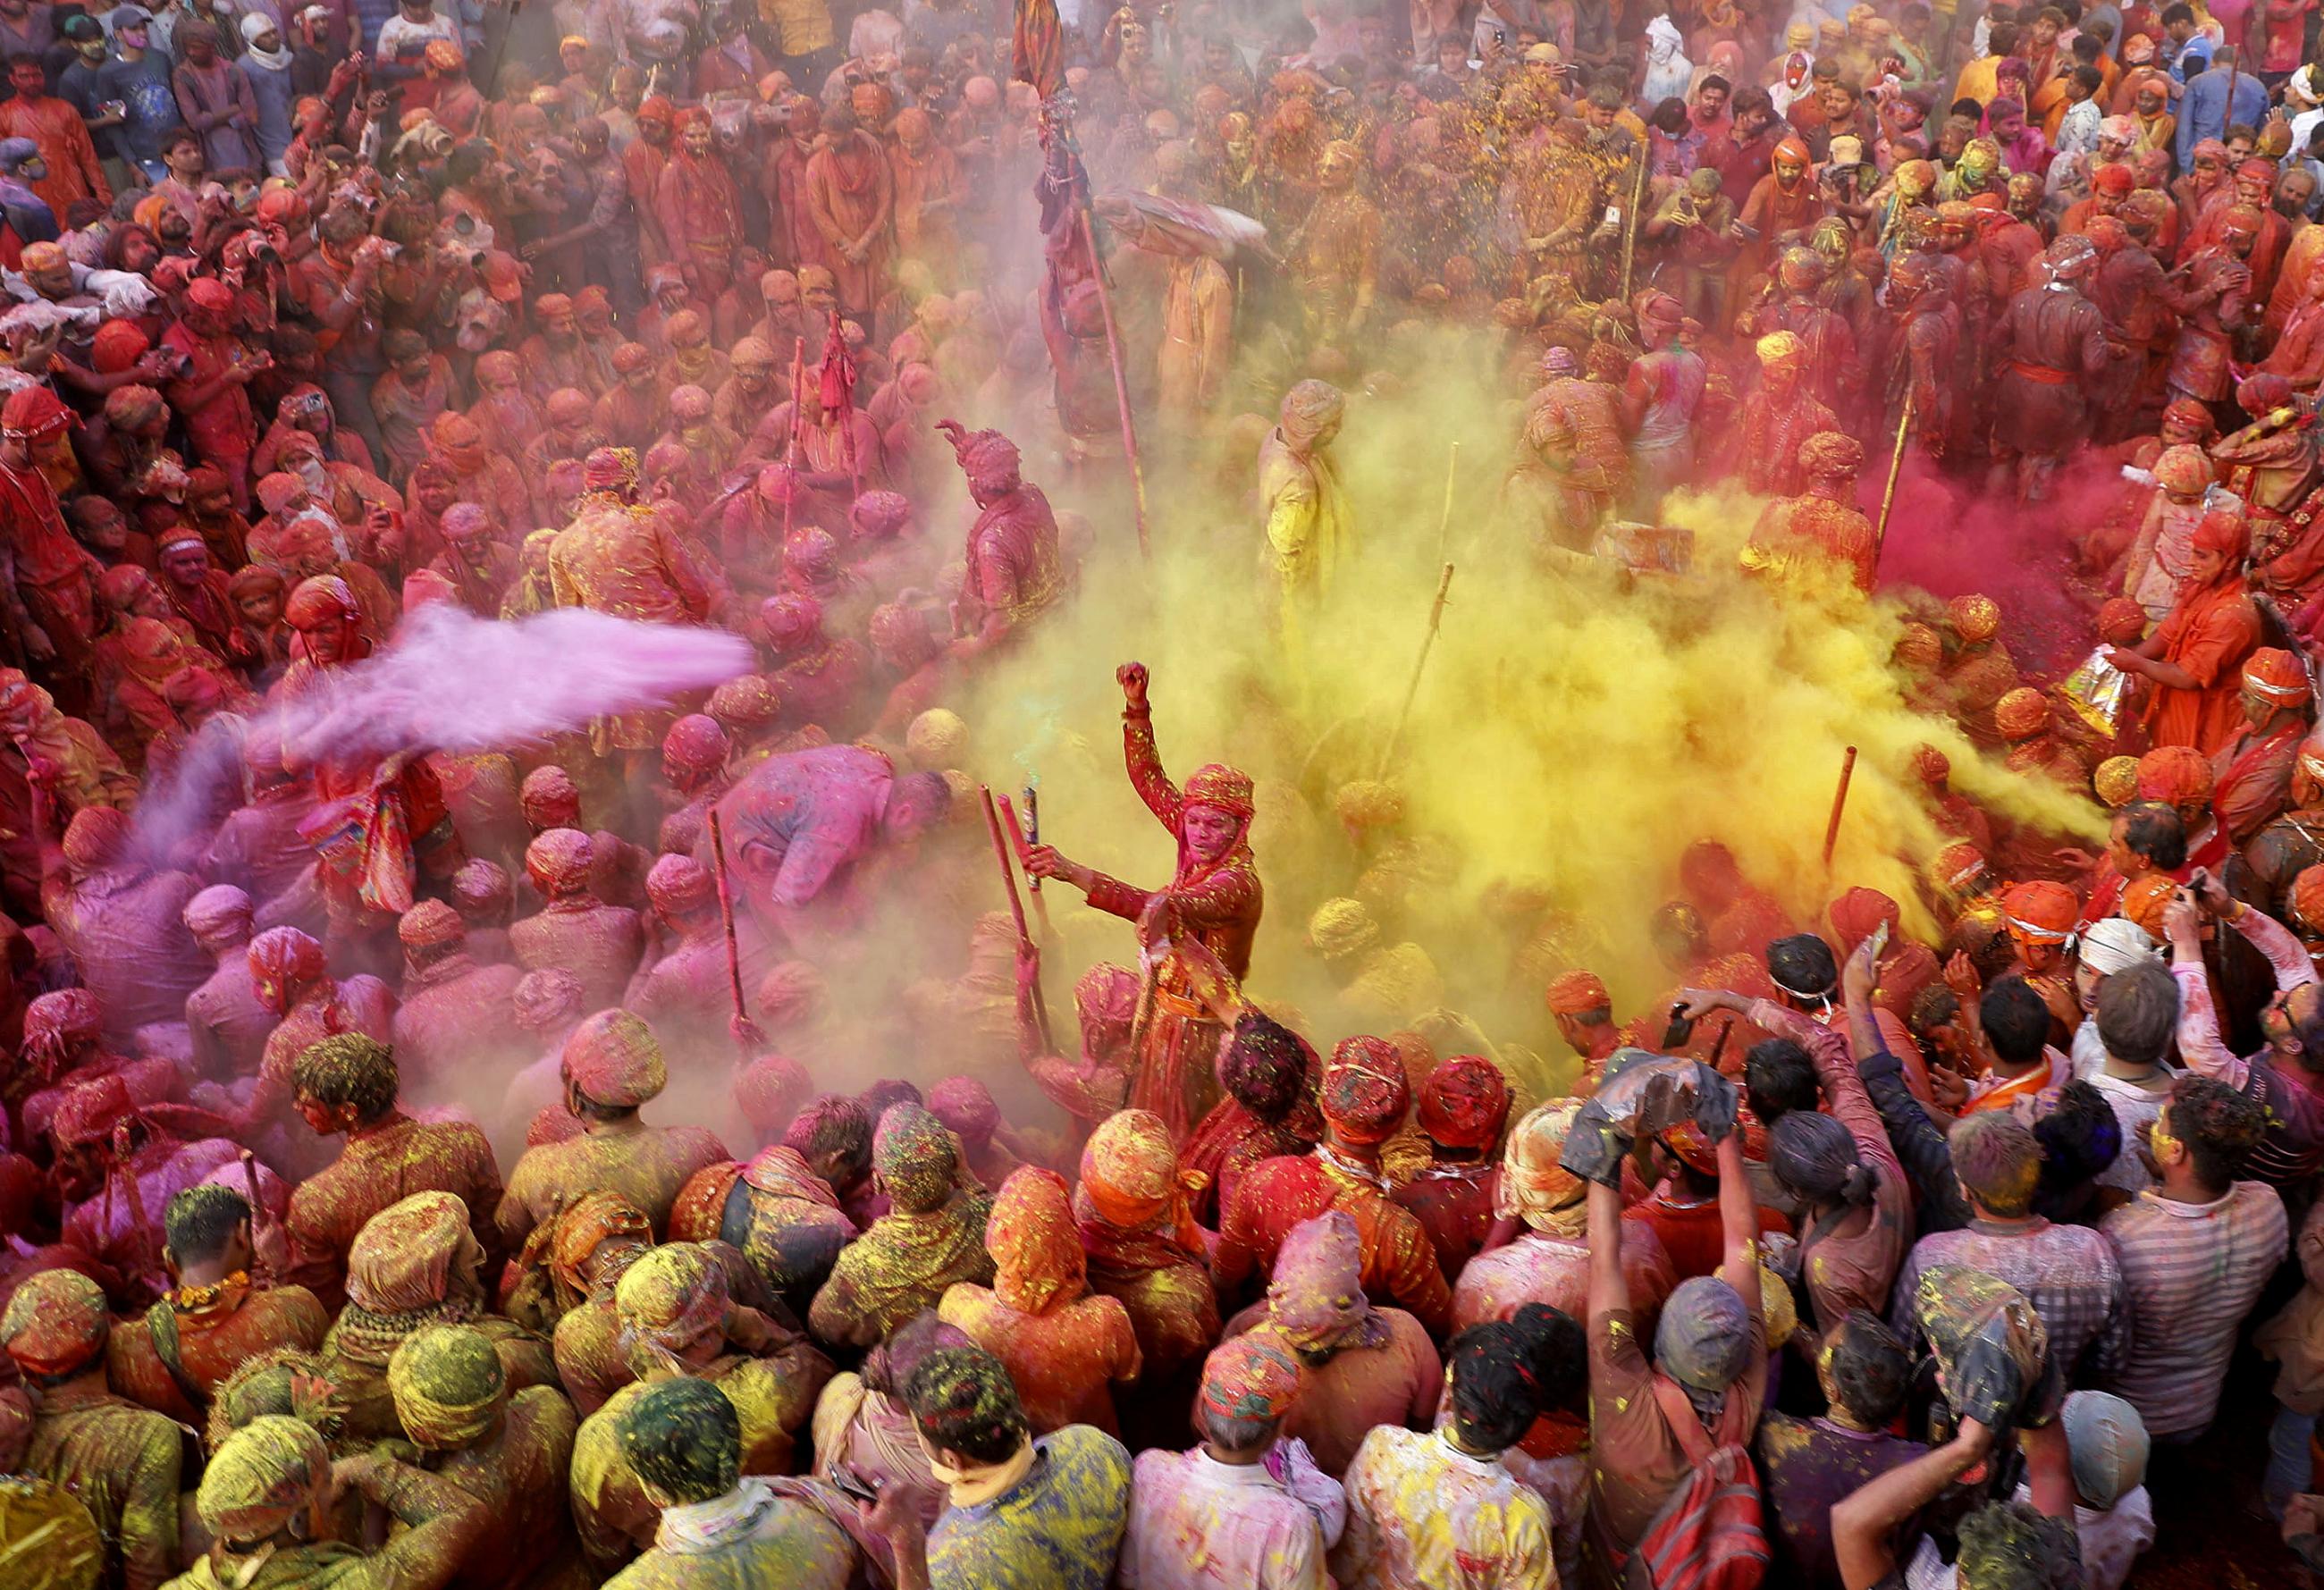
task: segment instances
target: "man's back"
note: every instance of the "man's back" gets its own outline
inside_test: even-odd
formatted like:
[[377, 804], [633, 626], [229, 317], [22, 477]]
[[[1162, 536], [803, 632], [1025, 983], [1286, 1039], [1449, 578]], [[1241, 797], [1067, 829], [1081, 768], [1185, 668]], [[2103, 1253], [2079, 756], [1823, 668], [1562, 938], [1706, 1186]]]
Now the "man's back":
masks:
[[1130, 1467], [1127, 1451], [1119, 1442], [1089, 1426], [1075, 1425], [1038, 1438], [1032, 1467], [1019, 1483], [988, 1503], [946, 1510], [929, 1532], [928, 1560], [931, 1590], [1102, 1590], [1111, 1584], [1127, 1523]]
[[2136, 1406], [2152, 1436], [2199, 1433], [2210, 1423], [2238, 1327], [2288, 1248], [2288, 1223], [2281, 1198], [2272, 1187], [2246, 1181], [2213, 1203], [2190, 1205], [2149, 1191], [2105, 1217], [2099, 1229], [2118, 1257], [2126, 1291], [2133, 1339], [2111, 1388]]

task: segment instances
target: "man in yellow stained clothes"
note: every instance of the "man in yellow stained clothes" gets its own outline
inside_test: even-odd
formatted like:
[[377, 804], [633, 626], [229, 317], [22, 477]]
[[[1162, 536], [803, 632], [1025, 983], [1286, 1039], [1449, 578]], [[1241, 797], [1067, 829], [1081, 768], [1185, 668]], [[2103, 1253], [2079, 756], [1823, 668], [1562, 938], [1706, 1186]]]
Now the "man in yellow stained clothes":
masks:
[[1326, 599], [1341, 563], [1352, 549], [1353, 528], [1348, 500], [1330, 448], [1342, 424], [1345, 398], [1336, 387], [1311, 378], [1296, 383], [1283, 398], [1277, 424], [1259, 447], [1259, 492], [1266, 516], [1265, 565], [1276, 590], [1277, 627], [1287, 650], [1297, 653], [1306, 621]]

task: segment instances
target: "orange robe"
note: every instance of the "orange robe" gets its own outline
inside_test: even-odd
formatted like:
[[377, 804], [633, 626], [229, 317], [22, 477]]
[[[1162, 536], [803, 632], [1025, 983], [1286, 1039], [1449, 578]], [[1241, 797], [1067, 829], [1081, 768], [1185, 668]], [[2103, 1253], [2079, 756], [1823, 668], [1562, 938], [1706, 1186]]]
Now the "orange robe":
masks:
[[2162, 659], [2180, 666], [2197, 681], [2199, 688], [2189, 690], [2158, 687], [2149, 713], [2153, 746], [2192, 745], [2208, 758], [2234, 740], [2242, 722], [2238, 702], [2241, 665], [2260, 642], [2259, 616], [2239, 575], [2197, 590], [2184, 590], [2157, 632], [2164, 643]]

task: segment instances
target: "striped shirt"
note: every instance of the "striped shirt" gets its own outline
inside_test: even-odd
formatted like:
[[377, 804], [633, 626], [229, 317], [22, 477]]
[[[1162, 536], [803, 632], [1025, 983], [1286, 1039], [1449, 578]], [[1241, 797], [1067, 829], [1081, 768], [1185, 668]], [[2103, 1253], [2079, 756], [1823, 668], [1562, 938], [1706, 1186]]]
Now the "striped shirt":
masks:
[[2199, 1434], [2213, 1419], [2237, 1330], [2267, 1279], [2288, 1253], [2287, 1213], [2273, 1187], [2244, 1181], [2218, 1200], [2204, 1204], [2180, 1203], [2151, 1190], [2105, 1216], [2099, 1228], [2116, 1252], [2130, 1300], [2131, 1347], [2110, 1388], [2133, 1404], [2153, 1437]]
[[2019, 1291], [2034, 1307], [2046, 1327], [2051, 1355], [2058, 1360], [2070, 1385], [2102, 1385], [2121, 1368], [2132, 1335], [2123, 1274], [2111, 1247], [2098, 1233], [2080, 1225], [2055, 1225], [2035, 1216], [2024, 1223], [2006, 1224], [1974, 1218], [1969, 1227], [1924, 1236], [1914, 1245], [1897, 1278], [1890, 1314], [1891, 1325], [1907, 1340], [1915, 1339], [1915, 1295], [1921, 1273], [1940, 1265], [1965, 1265], [2002, 1280]]

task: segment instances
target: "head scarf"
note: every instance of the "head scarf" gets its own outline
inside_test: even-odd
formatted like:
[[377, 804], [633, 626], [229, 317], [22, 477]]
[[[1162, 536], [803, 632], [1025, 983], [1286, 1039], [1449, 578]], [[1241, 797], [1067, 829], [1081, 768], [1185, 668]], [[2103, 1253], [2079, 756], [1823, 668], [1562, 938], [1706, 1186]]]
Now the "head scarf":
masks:
[[1199, 1404], [1206, 1418], [1221, 1421], [1274, 1423], [1286, 1416], [1294, 1407], [1301, 1381], [1297, 1363], [1258, 1333], [1233, 1337], [1211, 1352], [1204, 1366]]
[[2001, 904], [2009, 934], [2022, 943], [2061, 944], [2070, 937], [2081, 906], [2076, 892], [2064, 884], [2039, 879], [2013, 885], [2003, 892]]
[[1133, 1229], [1148, 1227], [1169, 1218], [1179, 1191], [1177, 1157], [1166, 1125], [1158, 1115], [1144, 1109], [1125, 1109], [1099, 1123], [1085, 1144], [1080, 1163], [1080, 1189], [1100, 1217], [1114, 1226]]
[[612, 1009], [586, 1017], [567, 1039], [560, 1059], [564, 1076], [592, 1103], [613, 1107], [636, 1107], [656, 1097], [667, 1084], [667, 1069], [661, 1049], [650, 1026], [640, 1017], [625, 1009]]
[[414, 1443], [425, 1450], [450, 1450], [471, 1445], [491, 1428], [507, 1395], [506, 1374], [492, 1341], [474, 1328], [459, 1324], [432, 1324], [413, 1332], [397, 1347], [388, 1364], [386, 1377], [399, 1420]]
[[1604, 983], [1594, 972], [1579, 968], [1569, 970], [1550, 981], [1545, 992], [1545, 1004], [1551, 1014], [1579, 1016], [1600, 1010], [1610, 1009], [1610, 996]]
[[2215, 785], [2209, 760], [2190, 746], [2164, 746], [2148, 751], [2139, 758], [2136, 794], [2140, 799], [2158, 801], [2179, 808], [2208, 803]]
[[2222, 580], [2240, 577], [2240, 566], [2248, 553], [2250, 533], [2248, 521], [2240, 514], [2222, 510], [2207, 513], [2198, 526], [2191, 543], [2194, 549], [2222, 555], [2227, 561], [2227, 566], [2221, 575]]
[[958, 1157], [954, 1137], [936, 1117], [921, 1106], [907, 1102], [896, 1104], [882, 1113], [873, 1134], [873, 1168], [898, 1213], [927, 1213], [941, 1208], [952, 1196], [958, 1181]]
[[73, 1374], [103, 1354], [108, 1335], [109, 1318], [104, 1292], [95, 1281], [73, 1269], [52, 1269], [38, 1273], [19, 1285], [0, 1321], [0, 1346], [25, 1374], [56, 1376]]
[[985, 1245], [996, 1266], [994, 1291], [1001, 1302], [1026, 1314], [1044, 1314], [1057, 1303], [1072, 1301], [1086, 1291], [1085, 1258], [1073, 1215], [1071, 1198], [1065, 1181], [1055, 1172], [1025, 1165], [1006, 1178], [995, 1199], [985, 1231]]
[[1410, 1084], [1400, 1055], [1394, 1044], [1379, 1037], [1356, 1035], [1339, 1043], [1323, 1075], [1320, 1105], [1325, 1119], [1341, 1137], [1352, 1144], [1367, 1145], [1387, 1142], [1401, 1127], [1411, 1103]]
[[52, 1141], [60, 1151], [78, 1147], [102, 1147], [110, 1142], [116, 1126], [136, 1114], [136, 1106], [125, 1081], [119, 1074], [104, 1074], [70, 1082], [55, 1107], [48, 1127]]
[[438, 1319], [457, 1322], [474, 1316], [482, 1301], [478, 1273], [484, 1255], [471, 1230], [469, 1212], [462, 1199], [447, 1191], [433, 1190], [411, 1195], [375, 1215], [358, 1234], [349, 1250], [346, 1291], [350, 1305], [337, 1327], [341, 1353], [383, 1366], [395, 1346], [416, 1327]]
[[309, 1424], [286, 1415], [268, 1414], [258, 1417], [230, 1437], [208, 1462], [197, 1493], [196, 1507], [201, 1521], [217, 1539], [232, 1544], [262, 1541], [281, 1530], [301, 1509], [318, 1509], [327, 1503], [331, 1460], [324, 1438]]
[[2137, 924], [2119, 915], [2104, 918], [2080, 933], [2078, 948], [2080, 964], [2100, 976], [2110, 975], [2144, 960], [2162, 960], [2159, 942]]
[[1454, 1055], [1431, 1071], [1420, 1091], [1417, 1115], [1422, 1131], [1434, 1143], [1455, 1150], [1480, 1150], [1491, 1147], [1505, 1123], [1510, 1101], [1509, 1088], [1499, 1067], [1483, 1056]]
[[1714, 1276], [1693, 1276], [1681, 1282], [1665, 1301], [1655, 1333], [1655, 1355], [1657, 1365], [1689, 1391], [1714, 1394], [1730, 1387], [1748, 1366], [1752, 1353], [1750, 1321], [1739, 1294], [1728, 1282]]
[[2098, 1510], [2111, 1509], [2122, 1497], [2143, 1484], [2150, 1450], [2149, 1435], [2135, 1407], [2117, 1395], [2098, 1391], [2078, 1391], [2065, 1397], [2062, 1412], [2076, 1491], [2082, 1504]]
[[1296, 1225], [1285, 1237], [1276, 1257], [1267, 1297], [1269, 1319], [1275, 1334], [1296, 1349], [1317, 1351], [1386, 1346], [1390, 1334], [1387, 1319], [1372, 1311], [1362, 1284], [1361, 1241], [1351, 1216], [1337, 1208]]
[[88, 806], [76, 813], [68, 823], [61, 842], [64, 857], [76, 874], [83, 877], [120, 860], [128, 844], [132, 826], [125, 813], [108, 806]]
[[1379, 929], [1369, 908], [1356, 898], [1342, 897], [1326, 900], [1312, 914], [1307, 930], [1308, 943], [1327, 961], [1341, 960], [1372, 947], [1379, 938]]
[[2291, 652], [2276, 648], [2263, 648], [2252, 653], [2244, 664], [2241, 679], [2243, 688], [2278, 706], [2296, 704], [2310, 700], [2312, 693], [2306, 668]]
[[755, 1190], [774, 1197], [796, 1199], [835, 1210], [840, 1208], [838, 1198], [826, 1182], [816, 1175], [802, 1154], [791, 1147], [777, 1144], [760, 1151], [742, 1169], [742, 1180]]
[[1278, 426], [1288, 443], [1303, 448], [1314, 441], [1326, 427], [1342, 418], [1345, 398], [1338, 388], [1320, 380], [1307, 379], [1296, 383], [1285, 395], [1279, 410]]
[[1496, 1218], [1521, 1218], [1532, 1229], [1570, 1237], [1581, 1235], [1576, 1213], [1582, 1206], [1582, 1183], [1560, 1165], [1563, 1144], [1582, 1104], [1575, 1098], [1553, 1099], [1532, 1109], [1510, 1130], [1504, 1151], [1503, 1166], [1496, 1194]]
[[733, 1307], [726, 1274], [711, 1249], [702, 1244], [668, 1243], [650, 1249], [627, 1267], [616, 1284], [613, 1302], [635, 1365], [640, 1352], [650, 1359], [681, 1354], [711, 1331], [723, 1331]]
[[882, 1343], [867, 1354], [862, 1373], [866, 1389], [890, 1397], [899, 1396], [920, 1365], [937, 1351], [976, 1346], [973, 1338], [956, 1327], [941, 1321], [934, 1310], [925, 1310], [895, 1328]]

